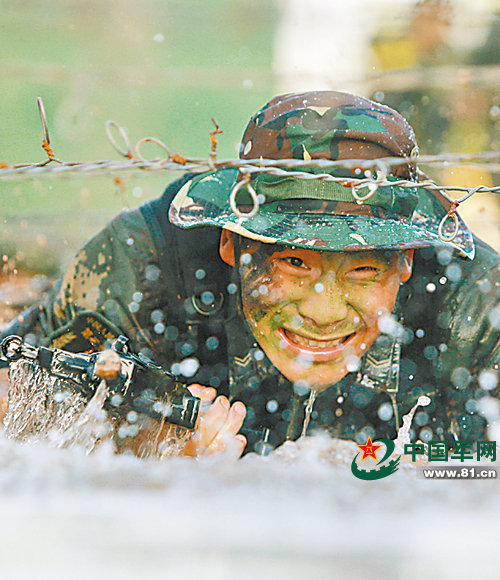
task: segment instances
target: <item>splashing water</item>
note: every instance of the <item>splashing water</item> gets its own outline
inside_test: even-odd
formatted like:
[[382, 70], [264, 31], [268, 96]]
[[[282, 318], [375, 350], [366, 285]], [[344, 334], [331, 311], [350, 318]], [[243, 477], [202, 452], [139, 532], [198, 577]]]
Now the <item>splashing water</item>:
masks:
[[46, 438], [49, 432], [54, 430], [63, 432], [70, 427], [83, 410], [85, 406], [85, 399], [73, 390], [67, 382], [51, 375], [38, 366], [21, 359], [10, 364], [9, 377], [10, 388], [8, 409], [4, 422], [6, 436], [25, 441], [34, 437], [38, 440]]
[[416, 411], [419, 406], [426, 406], [431, 403], [431, 399], [426, 396], [420, 396], [417, 401], [417, 402], [412, 408], [409, 413], [402, 417], [403, 423], [402, 427], [398, 430], [398, 434], [396, 440], [394, 441], [395, 445], [395, 453], [400, 454], [404, 453], [404, 446], [411, 443], [409, 432], [411, 428], [411, 424]]
[[109, 435], [112, 431], [112, 426], [107, 420], [107, 414], [103, 408], [109, 392], [106, 382], [102, 380], [93, 397], [73, 423], [66, 429], [60, 433], [56, 433], [52, 435], [51, 439], [54, 445], [59, 448], [67, 448], [75, 445], [80, 445], [86, 449], [87, 453], [90, 453], [100, 441]]
[[[118, 421], [110, 419], [104, 408], [109, 392], [105, 381], [101, 382], [89, 402], [66, 381], [52, 375], [36, 364], [21, 359], [10, 364], [9, 377], [10, 388], [8, 408], [4, 423], [6, 437], [22, 441], [38, 442], [46, 440], [54, 447], [67, 449], [75, 446], [82, 447], [89, 454], [104, 440], [111, 439]], [[192, 431], [182, 427], [166, 423], [150, 423], [141, 427], [139, 442], [135, 448], [135, 453], [142, 458], [154, 457], [164, 459], [177, 456], [182, 450], [192, 435]]]

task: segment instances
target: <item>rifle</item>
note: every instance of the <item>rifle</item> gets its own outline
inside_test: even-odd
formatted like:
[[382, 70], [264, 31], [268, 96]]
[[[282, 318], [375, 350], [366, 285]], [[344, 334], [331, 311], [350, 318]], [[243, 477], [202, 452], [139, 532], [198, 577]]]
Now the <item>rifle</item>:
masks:
[[32, 346], [16, 335], [9, 335], [0, 344], [0, 355], [11, 364], [22, 359], [43, 369], [51, 375], [63, 379], [71, 384], [72, 388], [88, 400], [92, 398], [102, 380], [106, 382], [109, 392], [104, 407], [110, 414], [125, 417], [131, 411], [145, 414], [157, 420], [162, 420], [191, 430], [195, 428], [202, 400], [191, 395], [184, 384], [178, 381], [174, 375], [155, 365], [145, 355], [131, 353], [128, 346], [128, 338], [119, 335], [109, 350], [87, 353], [74, 353], [56, 348], [36, 347]]

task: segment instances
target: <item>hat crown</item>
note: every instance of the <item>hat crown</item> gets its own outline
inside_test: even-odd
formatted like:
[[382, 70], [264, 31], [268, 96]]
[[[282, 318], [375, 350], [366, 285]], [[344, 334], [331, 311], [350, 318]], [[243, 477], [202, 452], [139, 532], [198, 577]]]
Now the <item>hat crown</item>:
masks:
[[[291, 158], [304, 160], [317, 159], [326, 159], [334, 161], [341, 159], [366, 159], [376, 157], [412, 157], [417, 151], [417, 145], [413, 129], [400, 114], [386, 106], [352, 94], [333, 91], [319, 91], [308, 93], [285, 95], [274, 98], [250, 119], [242, 140], [240, 158], [245, 159], [267, 158], [272, 159], [282, 159]], [[409, 173], [406, 165], [403, 172]]]

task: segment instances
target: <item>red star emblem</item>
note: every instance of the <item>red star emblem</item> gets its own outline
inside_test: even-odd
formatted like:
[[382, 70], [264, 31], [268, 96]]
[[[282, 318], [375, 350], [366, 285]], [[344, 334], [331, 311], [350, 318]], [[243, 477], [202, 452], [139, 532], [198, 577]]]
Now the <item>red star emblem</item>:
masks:
[[377, 461], [376, 451], [380, 449], [384, 445], [375, 445], [373, 444], [370, 436], [369, 435], [367, 441], [365, 445], [356, 445], [362, 452], [363, 450], [363, 455], [360, 461], [362, 461], [368, 457], [372, 457]]

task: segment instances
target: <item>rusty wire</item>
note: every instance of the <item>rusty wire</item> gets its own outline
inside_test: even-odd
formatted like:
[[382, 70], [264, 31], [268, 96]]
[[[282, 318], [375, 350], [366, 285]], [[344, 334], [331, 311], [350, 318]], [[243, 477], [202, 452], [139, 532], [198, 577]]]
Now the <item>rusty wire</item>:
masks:
[[[354, 159], [335, 161], [323, 159], [309, 160], [287, 159], [228, 159], [217, 161], [217, 135], [223, 133], [216, 120], [212, 118], [215, 128], [209, 133], [211, 146], [209, 158], [186, 157], [178, 153], [173, 153], [163, 141], [153, 137], [141, 138], [132, 149], [126, 130], [113, 120], [105, 122], [105, 133], [112, 146], [126, 161], [108, 160], [67, 162], [56, 157], [51, 147], [47, 120], [42, 100], [39, 96], [37, 100], [43, 131], [42, 147], [49, 158], [39, 163], [25, 163], [10, 165], [4, 161], [0, 162], [0, 181], [8, 181], [38, 177], [57, 177], [72, 174], [108, 173], [138, 170], [147, 171], [177, 171], [199, 173], [225, 168], [237, 168], [244, 176], [233, 189], [230, 196], [231, 208], [240, 220], [248, 219], [258, 211], [259, 200], [250, 183], [251, 176], [256, 173], [265, 173], [270, 175], [292, 177], [299, 179], [337, 182], [351, 189], [355, 201], [360, 204], [366, 201], [381, 187], [388, 186], [408, 188], [418, 187], [440, 192], [451, 204], [449, 212], [444, 216], [439, 228], [439, 236], [445, 241], [453, 241], [458, 233], [458, 222], [456, 211], [459, 205], [476, 193], [500, 193], [500, 186], [487, 187], [482, 185], [474, 188], [438, 185], [430, 181], [417, 182], [405, 180], [388, 181], [386, 177], [392, 168], [409, 163], [423, 165], [443, 164], [452, 165], [466, 162], [475, 166], [485, 164], [494, 171], [499, 168], [493, 161], [500, 161], [500, 151], [484, 152], [473, 154], [467, 153], [420, 156], [409, 158], [382, 158], [371, 160], [358, 160]], [[236, 195], [244, 185], [253, 200], [253, 209], [248, 213], [243, 213], [237, 208]], [[150, 160], [141, 155], [141, 147], [146, 141], [156, 144], [167, 156]], [[360, 177], [348, 179], [334, 176], [329, 173], [311, 173], [308, 169], [319, 169], [330, 170], [338, 167], [352, 170]], [[456, 226], [451, 237], [443, 234], [444, 223], [451, 218]], [[115, 177], [117, 192], [123, 195], [124, 188], [123, 179]], [[448, 191], [465, 192], [464, 196], [459, 199], [454, 199], [448, 195]], [[123, 143], [119, 144], [113, 132], [119, 135]], [[368, 192], [360, 195], [365, 188]]]

